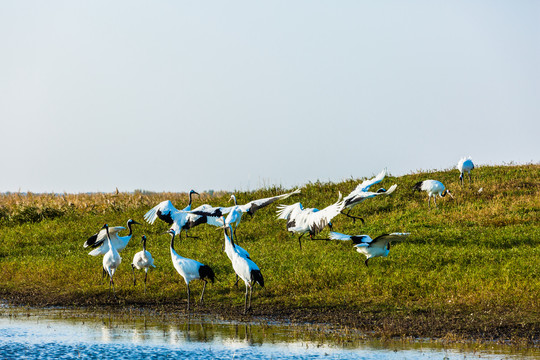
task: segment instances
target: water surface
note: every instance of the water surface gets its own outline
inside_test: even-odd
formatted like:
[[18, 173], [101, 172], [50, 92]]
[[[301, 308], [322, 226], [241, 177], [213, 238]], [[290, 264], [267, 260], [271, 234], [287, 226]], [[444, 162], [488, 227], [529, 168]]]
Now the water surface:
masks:
[[540, 352], [533, 350], [519, 350], [511, 347], [490, 345], [446, 345], [417, 341], [412, 342], [392, 341], [381, 342], [364, 340], [360, 335], [335, 334], [328, 330], [258, 323], [242, 323], [221, 321], [199, 317], [169, 319], [142, 315], [94, 314], [56, 309], [42, 310], [5, 308], [0, 311], [0, 358], [47, 359], [98, 358], [133, 359], [181, 358], [200, 359], [397, 359], [532, 359], [540, 357]]

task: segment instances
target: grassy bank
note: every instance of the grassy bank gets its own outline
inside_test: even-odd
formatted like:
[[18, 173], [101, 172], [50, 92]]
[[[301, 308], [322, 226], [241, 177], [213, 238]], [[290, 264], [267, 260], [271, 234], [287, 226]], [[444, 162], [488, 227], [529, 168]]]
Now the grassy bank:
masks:
[[[251, 219], [246, 214], [238, 230], [238, 243], [249, 251], [265, 277], [266, 288], [254, 290], [252, 311], [249, 317], [243, 317], [243, 285], [233, 289], [234, 274], [228, 258], [221, 250], [223, 233], [205, 224], [190, 231], [201, 238], [182, 240], [176, 247], [180, 254], [211, 265], [218, 280], [207, 288], [205, 306], [195, 306], [193, 311], [213, 313], [228, 318], [266, 317], [270, 319], [329, 323], [370, 332], [377, 336], [409, 336], [511, 340], [533, 343], [540, 334], [540, 165], [484, 166], [474, 170], [472, 185], [459, 186], [457, 169], [386, 178], [380, 185], [387, 188], [396, 182], [399, 186], [394, 194], [367, 200], [352, 211], [367, 220], [363, 226], [341, 215], [333, 219], [334, 230], [350, 234], [368, 234], [373, 237], [387, 232], [411, 232], [408, 240], [392, 247], [389, 257], [372, 259], [368, 268], [363, 264], [364, 258], [347, 242], [305, 240], [301, 251], [296, 237], [287, 232], [285, 222], [276, 218], [275, 204], [261, 210]], [[0, 196], [0, 297], [18, 304], [125, 308], [142, 307], [165, 313], [185, 312], [187, 287], [170, 262], [168, 235], [160, 235], [168, 227], [163, 221], [134, 227], [134, 237], [122, 254], [123, 261], [115, 277], [118, 299], [109, 296], [108, 284], [101, 281], [101, 257], [91, 257], [81, 244], [105, 223], [124, 226], [129, 217], [142, 222], [144, 213], [162, 200], [169, 199], [180, 209], [187, 204], [187, 194], [153, 194], [138, 192], [134, 194], [54, 195], [11, 194]], [[309, 183], [300, 194], [281, 202], [287, 204], [299, 201], [306, 207], [322, 208], [336, 201], [338, 190], [347, 195], [361, 180], [353, 179], [340, 183]], [[144, 233], [148, 238], [147, 248], [154, 256], [157, 268], [149, 273], [148, 292], [143, 294], [141, 281], [133, 288], [130, 261], [141, 248], [139, 239]], [[441, 180], [456, 197], [440, 199], [438, 209], [428, 209], [426, 194], [412, 193], [412, 184], [429, 178]], [[284, 192], [289, 189], [272, 188], [236, 194], [239, 203]], [[230, 194], [216, 193], [195, 198], [195, 206], [204, 203], [226, 206]], [[202, 285], [192, 282], [192, 292], [195, 298], [200, 292]]]

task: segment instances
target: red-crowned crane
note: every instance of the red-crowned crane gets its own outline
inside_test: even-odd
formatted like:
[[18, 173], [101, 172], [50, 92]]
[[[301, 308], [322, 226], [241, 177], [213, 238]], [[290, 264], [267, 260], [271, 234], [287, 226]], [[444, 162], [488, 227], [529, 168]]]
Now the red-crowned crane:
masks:
[[346, 213], [343, 212], [344, 215], [353, 219], [353, 223], [356, 219], [360, 219], [364, 225], [364, 220], [360, 217], [350, 215], [350, 211], [357, 205], [366, 199], [381, 195], [389, 195], [393, 193], [397, 187], [397, 184], [392, 185], [388, 190], [381, 188], [375, 192], [369, 191], [370, 187], [375, 184], [380, 183], [384, 179], [387, 174], [387, 170], [385, 167], [378, 175], [371, 179], [366, 180], [361, 183], [348, 195], [344, 199], [344, 209], [348, 209], [350, 210]]
[[394, 233], [381, 235], [373, 239], [367, 235], [348, 235], [335, 232], [330, 232], [330, 239], [335, 240], [341, 240], [343, 241], [352, 240], [354, 246], [358, 252], [363, 254], [367, 257], [365, 261], [365, 265], [368, 266], [368, 262], [371, 258], [378, 257], [387, 257], [390, 250], [390, 242], [395, 241], [404, 241], [411, 233]]
[[[88, 254], [92, 256], [105, 255], [109, 250], [109, 243], [107, 240], [107, 231], [109, 234], [110, 242], [117, 252], [121, 252], [127, 245], [133, 236], [132, 225], [141, 225], [136, 221], [130, 218], [127, 222], [127, 227], [129, 231], [128, 235], [124, 236], [119, 236], [118, 233], [126, 228], [121, 226], [111, 227], [103, 228], [97, 233], [88, 238], [84, 244], [84, 248], [90, 247], [95, 248]], [[103, 268], [102, 279], [107, 272]]]
[[430, 207], [430, 200], [432, 196], [434, 200], [435, 206], [437, 208], [436, 199], [437, 195], [443, 197], [447, 194], [452, 198], [454, 198], [450, 191], [446, 189], [444, 185], [440, 181], [434, 180], [425, 180], [416, 183], [413, 187], [413, 191], [426, 191], [428, 194], [428, 207]]
[[189, 202], [187, 206], [183, 209], [181, 210], [186, 211], [191, 211], [192, 205], [192, 195], [195, 194], [200, 196], [201, 195], [197, 192], [193, 190], [190, 190], [189, 195]]
[[[264, 281], [263, 276], [259, 268], [249, 257], [245, 257], [239, 250], [232, 239], [228, 237], [226, 229], [230, 227], [224, 225], [223, 228], [224, 232], [225, 250], [232, 264], [234, 270], [238, 277], [240, 277], [244, 282], [246, 287], [245, 300], [244, 315], [251, 307], [252, 290], [255, 283], [257, 283], [262, 287], [264, 287]], [[248, 291], [249, 293], [249, 303], [248, 300]]]
[[105, 230], [107, 239], [108, 246], [108, 250], [105, 254], [103, 258], [102, 265], [103, 263], [103, 268], [108, 274], [110, 279], [109, 284], [110, 282], [110, 291], [112, 286], [113, 294], [116, 298], [113, 277], [115, 272], [117, 268], [121, 262], [121, 258], [118, 252], [115, 248], [111, 241], [109, 233], [109, 228], [107, 224], [106, 224], [101, 228]]
[[149, 251], [146, 250], [146, 244], [147, 238], [143, 235], [141, 239], [143, 250], [135, 254], [131, 265], [133, 274], [133, 282], [134, 286], [136, 285], [135, 270], [136, 269], [140, 270], [143, 269], [145, 270], [144, 285], [144, 291], [146, 294], [146, 287], [147, 277], [148, 271], [150, 267], [155, 267], [153, 258]]
[[218, 226], [222, 225], [217, 218], [223, 214], [220, 208], [216, 208], [206, 204], [199, 207], [191, 211], [177, 210], [169, 200], [165, 200], [160, 203], [148, 211], [144, 216], [144, 218], [148, 223], [153, 224], [157, 218], [172, 226], [171, 227], [180, 238], [182, 229], [186, 232], [186, 237], [192, 237], [187, 235], [188, 230], [198, 225], [207, 223], [211, 225]]
[[[137, 221], [130, 219], [127, 222], [127, 227], [129, 231], [128, 235], [120, 237], [118, 233], [126, 228], [121, 226], [113, 227], [108, 227], [109, 234], [111, 242], [117, 251], [122, 251], [127, 245], [131, 239], [133, 233], [132, 229], [132, 225], [141, 225]], [[89, 255], [96, 256], [105, 254], [109, 249], [107, 241], [107, 234], [106, 230], [102, 228], [102, 230], [88, 238], [84, 244], [84, 248], [91, 247], [95, 249], [90, 252]]]
[[248, 213], [251, 217], [258, 210], [269, 205], [278, 200], [283, 200], [293, 195], [300, 193], [302, 189], [297, 189], [292, 192], [271, 197], [260, 199], [253, 200], [247, 203], [242, 205], [238, 205], [236, 197], [233, 193], [228, 201], [234, 201], [234, 206], [226, 208], [222, 208], [222, 213], [228, 212], [228, 215], [225, 221], [225, 225], [230, 225], [234, 224], [234, 236], [236, 236], [236, 229], [240, 222], [242, 217], [243, 213]]
[[469, 183], [471, 183], [471, 170], [475, 169], [474, 168], [474, 165], [472, 161], [471, 157], [464, 157], [459, 160], [459, 161], [456, 168], [460, 171], [460, 175], [459, 180], [461, 185], [463, 185], [464, 181], [464, 173], [467, 172], [468, 174], [469, 179]]
[[189, 283], [193, 280], [201, 279], [204, 283], [200, 300], [201, 305], [203, 303], [204, 293], [206, 285], [209, 279], [213, 283], [215, 279], [215, 275], [212, 268], [195, 260], [187, 258], [181, 256], [175, 251], [174, 246], [175, 231], [172, 228], [165, 232], [171, 235], [170, 252], [173, 265], [176, 270], [185, 280], [187, 287], [187, 310], [190, 311], [190, 290]]
[[287, 220], [287, 230], [291, 232], [301, 234], [298, 240], [301, 249], [301, 239], [304, 234], [308, 233], [312, 240], [328, 240], [326, 239], [314, 239], [313, 237], [323, 230], [328, 225], [331, 229], [331, 220], [343, 210], [344, 204], [341, 193], [339, 193], [339, 197], [337, 202], [321, 210], [314, 208], [310, 208], [304, 209], [300, 202], [290, 205], [278, 205], [278, 219], [282, 219]]

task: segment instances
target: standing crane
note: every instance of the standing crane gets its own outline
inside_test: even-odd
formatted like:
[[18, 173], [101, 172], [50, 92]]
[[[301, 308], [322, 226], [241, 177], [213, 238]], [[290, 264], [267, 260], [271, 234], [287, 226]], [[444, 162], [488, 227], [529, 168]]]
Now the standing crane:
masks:
[[[119, 236], [118, 233], [126, 228], [121, 226], [111, 227], [107, 227], [108, 232], [103, 228], [97, 233], [88, 238], [84, 244], [84, 248], [91, 247], [95, 249], [88, 253], [92, 256], [105, 255], [109, 250], [109, 243], [114, 247], [117, 252], [122, 251], [127, 245], [133, 236], [132, 225], [141, 225], [136, 221], [130, 218], [127, 222], [127, 227], [129, 231], [128, 235], [124, 236]], [[103, 268], [102, 279], [107, 272]], [[110, 243], [106, 239], [110, 238]]]
[[[244, 314], [251, 309], [251, 304], [252, 290], [255, 283], [257, 283], [262, 287], [264, 287], [264, 281], [263, 276], [258, 266], [248, 257], [246, 257], [240, 252], [232, 239], [227, 236], [227, 229], [230, 226], [223, 225], [224, 232], [225, 250], [232, 264], [234, 270], [238, 277], [239, 277], [244, 281], [246, 288]], [[248, 291], [249, 293], [249, 303], [248, 300]]]
[[457, 165], [457, 169], [460, 171], [460, 175], [459, 180], [461, 185], [463, 185], [464, 180], [464, 173], [467, 172], [468, 174], [469, 179], [469, 183], [471, 183], [472, 182], [471, 177], [471, 170], [475, 169], [474, 168], [474, 165], [470, 156], [468, 157], [464, 157], [460, 159]]
[[190, 288], [189, 284], [192, 280], [201, 279], [204, 283], [199, 304], [203, 304], [204, 293], [206, 285], [209, 279], [213, 283], [215, 279], [215, 274], [211, 267], [203, 264], [195, 260], [180, 256], [174, 249], [174, 241], [176, 233], [172, 228], [165, 232], [171, 235], [170, 251], [173, 265], [176, 270], [185, 280], [187, 287], [187, 310], [190, 311]]
[[144, 291], [146, 294], [146, 287], [147, 277], [148, 271], [150, 267], [155, 267], [153, 258], [151, 254], [146, 249], [146, 244], [147, 238], [143, 235], [141, 239], [143, 250], [135, 254], [131, 265], [133, 274], [133, 281], [134, 287], [136, 284], [135, 269], [141, 270], [139, 269], [145, 269], [144, 286]]
[[103, 258], [102, 265], [103, 263], [103, 269], [108, 273], [110, 280], [109, 282], [110, 286], [110, 291], [112, 287], [113, 294], [116, 298], [113, 277], [115, 272], [117, 268], [121, 262], [121, 258], [118, 252], [115, 248], [111, 241], [111, 238], [109, 234], [109, 228], [107, 223], [101, 228], [105, 230], [107, 239], [108, 246], [108, 250], [105, 254]]

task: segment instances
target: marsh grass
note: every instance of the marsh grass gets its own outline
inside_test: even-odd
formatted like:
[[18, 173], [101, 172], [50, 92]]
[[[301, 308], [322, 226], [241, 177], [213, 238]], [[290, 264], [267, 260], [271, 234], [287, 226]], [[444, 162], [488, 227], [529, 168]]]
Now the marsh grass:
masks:
[[[299, 319], [331, 321], [394, 336], [455, 336], [523, 338], [529, 341], [538, 340], [540, 311], [540, 165], [484, 166], [474, 169], [472, 185], [459, 186], [457, 170], [451, 170], [416, 173], [398, 177], [389, 176], [380, 185], [387, 188], [396, 182], [399, 186], [394, 194], [366, 200], [352, 211], [367, 220], [364, 226], [343, 216], [336, 217], [333, 222], [335, 231], [351, 234], [368, 234], [373, 237], [387, 232], [411, 232], [408, 241], [394, 245], [388, 258], [372, 259], [369, 267], [364, 266], [364, 259], [348, 242], [312, 241], [304, 237], [302, 251], [298, 245], [297, 237], [287, 232], [285, 222], [276, 218], [276, 205], [258, 211], [253, 218], [245, 214], [238, 230], [238, 243], [249, 251], [265, 277], [266, 289], [255, 288], [253, 300], [254, 314], [270, 316], [274, 313], [288, 318], [293, 312]], [[0, 196], [0, 295], [10, 301], [44, 305], [93, 306], [156, 306], [182, 311], [186, 300], [185, 284], [170, 263], [169, 236], [161, 234], [168, 226], [159, 220], [153, 226], [143, 222], [144, 213], [160, 201], [170, 199], [179, 209], [187, 204], [187, 194], [134, 192], [136, 193], [61, 195], [12, 194]], [[199, 239], [183, 239], [175, 245], [180, 254], [210, 265], [217, 275], [217, 282], [207, 287], [206, 304], [200, 311], [242, 313], [244, 284], [233, 289], [234, 273], [228, 259], [221, 250], [224, 233], [206, 225], [191, 230]], [[134, 228], [134, 237], [122, 254], [123, 261], [115, 277], [119, 301], [110, 297], [107, 282], [101, 280], [101, 257], [91, 257], [81, 244], [105, 223], [124, 226], [129, 217], [144, 223]], [[284, 201], [287, 205], [299, 201], [306, 207], [322, 208], [336, 201], [339, 190], [346, 196], [361, 179], [351, 179], [340, 183], [309, 183], [302, 189], [302, 193]], [[138, 285], [133, 287], [130, 263], [134, 254], [141, 250], [140, 238], [144, 233], [148, 239], [147, 247], [155, 259], [156, 268], [149, 272], [147, 294], [142, 291], [143, 271], [137, 273]], [[412, 193], [412, 184], [429, 178], [441, 180], [456, 198], [439, 199], [437, 208], [428, 209], [426, 193]], [[275, 187], [236, 194], [239, 203], [282, 193], [289, 190]], [[201, 195], [194, 205], [205, 203], [227, 207], [229, 194], [221, 192]], [[200, 293], [201, 285], [193, 282], [192, 290], [195, 297]]]

